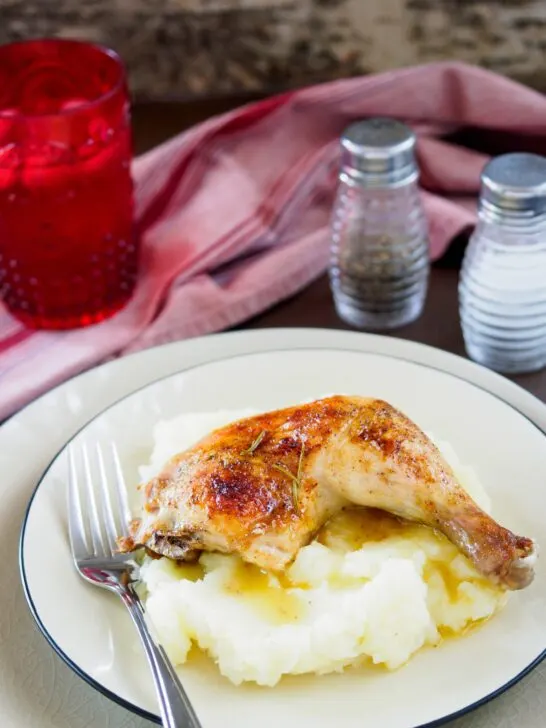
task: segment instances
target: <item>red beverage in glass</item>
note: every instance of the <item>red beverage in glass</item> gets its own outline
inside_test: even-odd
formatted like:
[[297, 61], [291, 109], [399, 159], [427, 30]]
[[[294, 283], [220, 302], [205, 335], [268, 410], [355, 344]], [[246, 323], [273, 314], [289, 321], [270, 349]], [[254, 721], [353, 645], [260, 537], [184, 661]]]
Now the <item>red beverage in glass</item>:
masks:
[[38, 40], [0, 46], [0, 295], [12, 314], [32, 328], [63, 329], [89, 325], [107, 318], [124, 306], [133, 292], [137, 275], [138, 249], [133, 224], [133, 191], [130, 169], [132, 155], [129, 104], [125, 72], [120, 60], [113, 52], [95, 45], [67, 40]]

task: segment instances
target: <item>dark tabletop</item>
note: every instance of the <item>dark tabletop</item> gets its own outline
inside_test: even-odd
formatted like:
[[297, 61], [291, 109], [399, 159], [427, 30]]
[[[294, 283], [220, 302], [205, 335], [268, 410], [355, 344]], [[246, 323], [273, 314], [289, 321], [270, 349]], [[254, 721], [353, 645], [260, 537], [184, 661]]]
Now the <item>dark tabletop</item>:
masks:
[[[466, 356], [459, 322], [457, 286], [460, 262], [465, 243], [462, 239], [454, 242], [449, 252], [444, 258], [433, 265], [425, 310], [417, 321], [387, 335], [424, 343], [454, 353]], [[135, 146], [135, 153], [140, 153], [185, 129], [217, 113], [221, 113], [252, 99], [248, 97], [220, 99], [182, 103], [169, 103], [137, 104], [133, 111]], [[335, 312], [327, 278], [323, 276], [300, 293], [237, 327], [243, 329], [278, 327], [317, 327], [350, 330], [350, 326], [341, 321]], [[546, 402], [546, 369], [536, 373], [508, 377]], [[489, 153], [497, 151], [496, 144], [503, 149], [512, 144], [511, 140], [478, 139], [480, 148], [486, 146]], [[522, 148], [520, 141], [515, 139], [512, 146]]]

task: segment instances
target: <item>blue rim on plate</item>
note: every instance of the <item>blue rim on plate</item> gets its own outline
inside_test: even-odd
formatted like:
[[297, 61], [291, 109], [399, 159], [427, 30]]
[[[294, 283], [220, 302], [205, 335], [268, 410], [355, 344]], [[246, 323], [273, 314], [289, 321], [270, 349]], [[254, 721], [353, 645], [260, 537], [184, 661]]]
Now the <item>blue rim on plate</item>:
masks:
[[[37, 482], [24, 514], [19, 543], [19, 567], [24, 594], [31, 613], [40, 631], [55, 652], [77, 675], [98, 692], [120, 706], [131, 712], [156, 724], [161, 725], [160, 717], [126, 700], [104, 686], [83, 670], [63, 651], [50, 634], [41, 619], [32, 598], [26, 574], [23, 554], [26, 528], [33, 501], [42, 483], [56, 460], [73, 440], [94, 421], [123, 401], [157, 383], [212, 363], [263, 352], [248, 352], [226, 356], [222, 356], [180, 369], [146, 383], [116, 400], [88, 420], [76, 430], [51, 459]], [[546, 657], [546, 647], [527, 666], [510, 680], [482, 698], [450, 714], [423, 724], [408, 726], [406, 728], [435, 728], [466, 715], [490, 702], [514, 686], [537, 667]], [[445, 370], [438, 366], [423, 363], [406, 356], [379, 353], [379, 356], [404, 361], [428, 369], [432, 369], [465, 382], [497, 399], [521, 415], [546, 437], [546, 431], [537, 425], [535, 421], [501, 396], [474, 382], [470, 381], [464, 377]], [[333, 350], [351, 353], [374, 353], [345, 347], [333, 346], [329, 348], [313, 346], [297, 347], [300, 351], [319, 350]], [[276, 348], [267, 350], [268, 352], [294, 351], [294, 348]], [[136, 356], [141, 352], [136, 352], [132, 356]], [[464, 359], [454, 354], [455, 358]], [[72, 379], [80, 378], [81, 374]], [[102, 365], [106, 367], [109, 363]]]

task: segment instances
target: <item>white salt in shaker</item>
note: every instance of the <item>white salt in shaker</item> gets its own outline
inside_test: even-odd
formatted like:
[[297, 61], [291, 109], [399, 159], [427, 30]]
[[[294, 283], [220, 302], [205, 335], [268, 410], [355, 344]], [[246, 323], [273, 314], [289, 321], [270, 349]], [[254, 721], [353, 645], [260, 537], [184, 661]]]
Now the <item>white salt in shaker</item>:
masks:
[[471, 238], [462, 265], [459, 288], [461, 323], [467, 354], [477, 362], [502, 373], [522, 373], [536, 370], [546, 366], [546, 158], [526, 153], [512, 153], [495, 158], [483, 169], [477, 226]]
[[341, 164], [338, 190], [332, 216], [331, 235], [330, 283], [337, 312], [342, 319], [359, 328], [374, 330], [395, 328], [412, 322], [421, 314], [426, 296], [430, 264], [427, 226], [417, 184], [418, 174], [414, 151], [416, 139], [414, 133], [405, 125], [395, 120], [383, 118], [374, 118], [351, 124], [341, 137]]

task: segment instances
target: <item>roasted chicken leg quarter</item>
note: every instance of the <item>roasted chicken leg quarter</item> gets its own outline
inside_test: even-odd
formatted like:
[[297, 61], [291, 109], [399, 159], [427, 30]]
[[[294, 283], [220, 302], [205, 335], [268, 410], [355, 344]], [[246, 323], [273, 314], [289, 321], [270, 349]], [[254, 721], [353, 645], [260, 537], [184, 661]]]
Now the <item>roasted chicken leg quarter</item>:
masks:
[[536, 548], [533, 540], [513, 534], [480, 509], [462, 487], [435, 445], [415, 424], [385, 401], [354, 396], [332, 396], [321, 400], [244, 419], [212, 432], [191, 448], [173, 457], [158, 476], [145, 485], [143, 515], [132, 523], [131, 536], [120, 545], [123, 551], [143, 546], [157, 554], [180, 560], [193, 560], [202, 550], [236, 554], [264, 569], [283, 570], [332, 515], [351, 504], [375, 508], [438, 529], [467, 556], [483, 576], [509, 589], [520, 589], [532, 582]]

